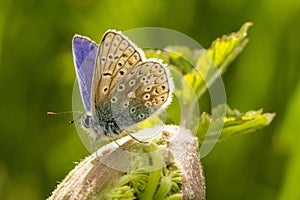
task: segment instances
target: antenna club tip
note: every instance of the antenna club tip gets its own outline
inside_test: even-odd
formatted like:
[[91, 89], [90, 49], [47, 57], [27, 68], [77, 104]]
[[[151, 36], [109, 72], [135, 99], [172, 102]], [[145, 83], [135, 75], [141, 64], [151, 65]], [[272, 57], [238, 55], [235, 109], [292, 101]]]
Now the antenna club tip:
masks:
[[47, 115], [55, 115], [57, 113], [51, 112], [47, 112]]

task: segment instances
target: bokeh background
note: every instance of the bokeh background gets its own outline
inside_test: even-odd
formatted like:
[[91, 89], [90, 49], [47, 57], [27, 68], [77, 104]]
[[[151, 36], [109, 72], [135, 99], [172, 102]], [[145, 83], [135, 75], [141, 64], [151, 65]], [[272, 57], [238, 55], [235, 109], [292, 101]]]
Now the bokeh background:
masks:
[[57, 117], [46, 116], [46, 111], [60, 111], [71, 110], [72, 92], [75, 75], [71, 51], [71, 39], [75, 33], [89, 36], [98, 42], [104, 32], [108, 29], [126, 30], [146, 26], [155, 26], [173, 29], [190, 36], [207, 48], [215, 37], [238, 30], [245, 21], [255, 22], [249, 33], [250, 41], [243, 52], [232, 64], [224, 77], [229, 105], [244, 112], [253, 109], [263, 108], [268, 112], [276, 112], [277, 116], [270, 126], [254, 133], [238, 136], [216, 145], [210, 154], [202, 160], [205, 172], [208, 200], [221, 199], [300, 200], [300, 128], [299, 124], [300, 108], [300, 38], [300, 0], [294, 0], [221, 0], [192, 0], [188, 1], [170, 0], [155, 0], [149, 1], [129, 0], [125, 1], [107, 0], [55, 0], [51, 1], [29, 0], [0, 0], [0, 7], [0, 171], [0, 199], [45, 199], [75, 164], [89, 154], [79, 139], [75, 127], [67, 124], [72, 116], [64, 115]]

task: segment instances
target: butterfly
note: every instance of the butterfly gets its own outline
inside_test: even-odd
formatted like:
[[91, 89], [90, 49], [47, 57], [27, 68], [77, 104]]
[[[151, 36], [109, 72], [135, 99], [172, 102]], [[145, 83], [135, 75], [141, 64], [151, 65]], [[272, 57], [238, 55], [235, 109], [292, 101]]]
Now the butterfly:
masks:
[[170, 104], [172, 98], [173, 84], [168, 67], [161, 60], [155, 59], [146, 59], [144, 52], [140, 49], [124, 35], [120, 32], [113, 30], [107, 30], [103, 36], [99, 46], [95, 42], [84, 36], [76, 35], [73, 38], [73, 56], [75, 68], [81, 96], [86, 113], [80, 119], [81, 127], [87, 131], [94, 140], [107, 136], [112, 138], [118, 135], [128, 128], [136, 125], [154, 115]]

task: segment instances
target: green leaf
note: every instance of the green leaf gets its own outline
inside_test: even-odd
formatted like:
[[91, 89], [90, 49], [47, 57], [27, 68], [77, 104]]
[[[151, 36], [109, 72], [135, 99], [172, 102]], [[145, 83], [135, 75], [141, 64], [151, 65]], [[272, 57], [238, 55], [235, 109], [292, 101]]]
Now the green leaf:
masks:
[[[269, 125], [273, 119], [275, 115], [274, 113], [263, 113], [263, 110], [261, 109], [257, 111], [249, 111], [245, 113], [240, 113], [237, 109], [232, 110], [229, 108], [227, 108], [226, 112], [226, 116], [227, 117], [223, 118], [224, 126], [219, 138], [215, 135], [219, 133], [207, 133], [208, 128], [212, 121], [211, 116], [204, 112], [201, 116], [199, 124], [199, 127], [197, 135], [200, 143], [206, 142], [210, 142], [210, 137], [212, 140], [217, 137], [219, 141], [233, 137], [233, 136], [254, 131], [262, 128]], [[205, 142], [204, 140], [205, 137]]]
[[[212, 59], [215, 65], [223, 72], [225, 71], [227, 67], [236, 57], [244, 48], [248, 41], [247, 34], [248, 28], [254, 24], [250, 22], [244, 23], [240, 30], [229, 35], [224, 35], [220, 38], [217, 38], [212, 44], [210, 48], [209, 48], [207, 52], [208, 54]], [[201, 66], [201, 57], [198, 63], [200, 68]]]
[[166, 49], [168, 53], [169, 61], [170, 64], [174, 66], [177, 66], [177, 69], [181, 71], [183, 75], [190, 73], [194, 68], [194, 66], [196, 66], [197, 61], [199, 58], [205, 51], [204, 49], [199, 49], [191, 50], [190, 48], [183, 46], [168, 46]]
[[185, 75], [185, 79], [191, 84], [199, 98], [203, 94], [206, 89], [215, 79], [218, 75], [226, 71], [228, 66], [241, 52], [244, 48], [248, 41], [247, 34], [247, 29], [253, 24], [250, 22], [246, 22], [241, 28], [238, 32], [231, 33], [230, 35], [224, 35], [220, 38], [218, 38], [213, 42], [211, 46], [206, 53], [202, 54], [198, 59], [196, 68], [192, 72]]
[[166, 52], [159, 50], [151, 49], [147, 49], [144, 51], [146, 58], [156, 58], [161, 60], [165, 63], [169, 63], [169, 61], [168, 54]]

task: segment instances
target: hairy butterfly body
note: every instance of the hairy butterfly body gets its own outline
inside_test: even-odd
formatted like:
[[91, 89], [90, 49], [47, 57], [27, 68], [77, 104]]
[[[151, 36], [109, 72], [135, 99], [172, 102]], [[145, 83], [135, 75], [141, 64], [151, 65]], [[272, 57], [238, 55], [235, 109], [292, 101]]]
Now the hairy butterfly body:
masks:
[[167, 67], [160, 60], [152, 59], [146, 59], [142, 50], [141, 50], [125, 36], [119, 32], [109, 30], [104, 35], [98, 47], [93, 41], [85, 37], [75, 35], [73, 41], [73, 53], [76, 72], [82, 98], [86, 113], [81, 119], [81, 126], [86, 129], [95, 140], [105, 136], [113, 137], [119, 134], [127, 127], [133, 126], [155, 114], [170, 103], [172, 96], [173, 84]]

